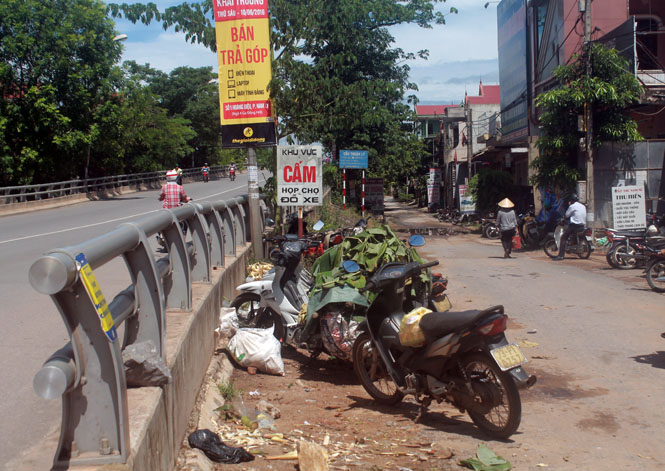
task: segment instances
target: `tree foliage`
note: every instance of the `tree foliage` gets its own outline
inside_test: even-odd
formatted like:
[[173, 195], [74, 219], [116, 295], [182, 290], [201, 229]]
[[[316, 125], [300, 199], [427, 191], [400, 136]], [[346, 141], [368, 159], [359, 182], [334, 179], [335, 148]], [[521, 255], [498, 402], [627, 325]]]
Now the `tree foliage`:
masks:
[[593, 114], [593, 147], [597, 149], [603, 141], [631, 142], [641, 140], [636, 123], [626, 112], [627, 108], [638, 102], [643, 90], [638, 80], [628, 70], [627, 62], [617, 54], [616, 50], [607, 48], [600, 44], [593, 44], [590, 55], [592, 73], [589, 77], [586, 73], [587, 56], [576, 55], [570, 64], [558, 67], [553, 73], [560, 86], [539, 95], [535, 104], [543, 110], [540, 120], [543, 134], [538, 141], [540, 156], [531, 164], [536, 172], [531, 182], [542, 187], [557, 187], [563, 189], [572, 187], [581, 174], [577, 167], [577, 157], [581, 135], [578, 129], [578, 116], [583, 115], [586, 106], [591, 106]]
[[513, 182], [510, 172], [488, 169], [482, 169], [471, 178], [469, 182], [469, 187], [476, 205], [476, 210], [481, 213], [495, 211], [499, 201], [512, 193]]
[[[273, 62], [273, 79], [269, 86], [279, 118], [279, 136], [301, 144], [321, 142], [328, 151], [349, 148], [370, 150], [370, 174], [393, 179], [400, 175], [413, 174], [420, 166], [423, 155], [422, 145], [403, 127], [403, 123], [414, 118], [410, 106], [404, 102], [406, 93], [417, 88], [408, 79], [409, 68], [404, 62], [417, 56], [393, 46], [394, 40], [386, 27], [406, 23], [418, 24], [423, 27], [445, 23], [445, 16], [433, 7], [446, 0], [376, 0], [368, 3], [355, 0], [270, 0], [270, 10], [272, 47], [277, 52]], [[211, 0], [191, 2], [160, 10], [155, 4], [109, 4], [109, 14], [145, 23], [160, 21], [164, 27], [184, 31], [189, 41], [202, 43], [212, 50], [216, 50]], [[427, 57], [427, 51], [418, 51], [418, 56]]]

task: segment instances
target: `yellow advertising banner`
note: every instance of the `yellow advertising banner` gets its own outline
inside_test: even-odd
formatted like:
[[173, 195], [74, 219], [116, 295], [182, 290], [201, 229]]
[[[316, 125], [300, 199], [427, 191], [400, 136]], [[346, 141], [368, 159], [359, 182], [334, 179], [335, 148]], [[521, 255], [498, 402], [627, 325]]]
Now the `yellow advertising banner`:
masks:
[[268, 144], [260, 127], [246, 125], [266, 123], [274, 130], [274, 116], [267, 86], [271, 78], [271, 63], [268, 0], [213, 0], [215, 16], [219, 71], [220, 114], [223, 137], [226, 129], [234, 134], [233, 144]]

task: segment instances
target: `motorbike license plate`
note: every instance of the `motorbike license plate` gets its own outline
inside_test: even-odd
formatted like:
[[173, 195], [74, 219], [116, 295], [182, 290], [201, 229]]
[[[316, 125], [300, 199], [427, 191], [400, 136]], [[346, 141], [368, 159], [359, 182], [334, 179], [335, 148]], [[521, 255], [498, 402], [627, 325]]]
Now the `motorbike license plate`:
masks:
[[511, 344], [489, 351], [503, 372], [521, 365], [527, 362], [527, 359], [518, 346], [514, 344]]

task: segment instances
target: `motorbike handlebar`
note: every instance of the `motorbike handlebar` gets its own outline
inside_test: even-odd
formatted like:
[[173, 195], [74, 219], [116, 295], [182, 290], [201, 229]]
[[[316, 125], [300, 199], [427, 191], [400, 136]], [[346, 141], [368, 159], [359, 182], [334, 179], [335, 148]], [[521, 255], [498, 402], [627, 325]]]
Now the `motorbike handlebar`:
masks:
[[435, 266], [439, 264], [439, 263], [438, 259], [437, 261], [427, 262], [429, 263], [421, 264], [420, 267], [422, 269], [429, 268]]

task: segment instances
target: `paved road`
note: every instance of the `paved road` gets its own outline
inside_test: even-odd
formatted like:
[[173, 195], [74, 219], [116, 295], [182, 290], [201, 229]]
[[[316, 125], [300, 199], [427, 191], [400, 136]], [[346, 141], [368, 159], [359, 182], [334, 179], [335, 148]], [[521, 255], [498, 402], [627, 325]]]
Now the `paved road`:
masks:
[[[133, 220], [161, 208], [157, 190], [124, 195], [110, 200], [79, 203], [60, 208], [0, 218], [0, 258], [3, 268], [0, 272], [0, 331], [3, 339], [0, 345], [0, 395], [3, 399], [0, 404], [0, 466], [17, 457], [19, 453], [40, 440], [51, 430], [59, 428], [62, 403], [58, 400], [45, 401], [32, 392], [32, 379], [48, 356], [67, 342], [69, 338], [61, 318], [50, 297], [40, 294], [33, 290], [28, 281], [28, 268], [43, 253], [54, 248], [73, 245], [112, 230], [116, 225]], [[240, 174], [234, 182], [224, 179], [201, 183], [185, 184], [186, 192], [196, 201], [222, 200], [247, 193], [247, 174]], [[119, 260], [95, 271], [107, 298], [112, 299], [115, 293], [130, 284], [123, 262]]]
[[[523, 417], [520, 431], [508, 444], [493, 443], [492, 447], [514, 463], [515, 469], [585, 470], [665, 470], [665, 409], [662, 402], [665, 389], [665, 341], [659, 336], [665, 329], [665, 296], [652, 292], [639, 271], [621, 272], [608, 269], [601, 255], [595, 260], [566, 259], [562, 262], [551, 261], [541, 252], [517, 253], [515, 259], [503, 259], [500, 243], [469, 234], [450, 237], [429, 236], [427, 245], [418, 250], [429, 259], [438, 259], [441, 265], [434, 269], [450, 277], [448, 289], [455, 311], [503, 304], [510, 318], [508, 338], [522, 345], [530, 361], [526, 369], [539, 377], [538, 385], [523, 394]], [[432, 218], [415, 210], [398, 210], [392, 206], [391, 219], [413, 227], [434, 226]], [[461, 447], [468, 438], [450, 435], [452, 443]]]

